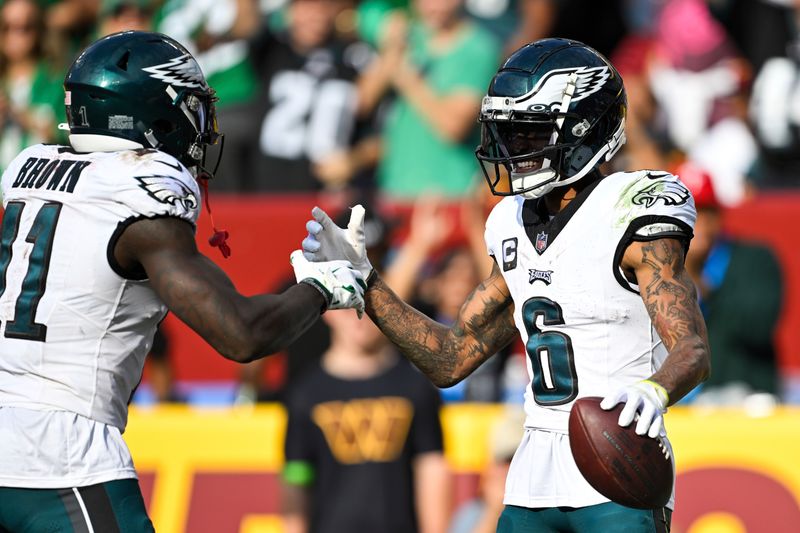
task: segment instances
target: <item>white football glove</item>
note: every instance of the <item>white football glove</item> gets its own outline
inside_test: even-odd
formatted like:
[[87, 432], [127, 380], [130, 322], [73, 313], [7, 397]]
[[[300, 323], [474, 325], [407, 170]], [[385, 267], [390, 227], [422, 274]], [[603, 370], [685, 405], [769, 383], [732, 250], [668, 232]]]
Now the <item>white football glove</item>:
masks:
[[352, 208], [349, 222], [347, 228], [341, 228], [334, 223], [324, 210], [318, 207], [312, 209], [313, 220], [307, 222], [306, 227], [309, 233], [302, 243], [304, 257], [310, 261], [314, 262], [338, 260], [345, 260], [350, 262], [354, 268], [360, 272], [364, 280], [368, 279], [374, 269], [368, 260], [365, 246], [364, 223], [365, 209], [359, 204]]
[[356, 309], [360, 318], [364, 311], [364, 293], [366, 286], [362, 276], [358, 270], [353, 269], [348, 261], [332, 261], [311, 263], [305, 259], [301, 250], [296, 250], [289, 256], [298, 283], [306, 283], [316, 288], [324, 296], [326, 303], [326, 309]]
[[663, 415], [667, 410], [669, 399], [668, 393], [661, 385], [649, 380], [645, 380], [623, 387], [605, 397], [600, 405], [603, 410], [610, 410], [619, 403], [625, 402], [617, 424], [625, 428], [632, 423], [638, 414], [638, 419], [635, 430], [638, 435], [647, 435], [652, 438], [657, 438], [663, 429]]

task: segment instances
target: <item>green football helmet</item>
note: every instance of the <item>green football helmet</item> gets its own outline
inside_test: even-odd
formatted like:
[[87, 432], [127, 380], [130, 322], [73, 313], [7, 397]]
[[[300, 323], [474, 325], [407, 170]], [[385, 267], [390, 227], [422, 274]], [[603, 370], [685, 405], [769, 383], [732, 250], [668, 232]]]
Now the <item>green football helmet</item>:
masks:
[[621, 76], [606, 58], [591, 48], [579, 42], [556, 38], [540, 40], [524, 46], [511, 55], [493, 78], [482, 104], [479, 120], [481, 124], [481, 143], [475, 151], [492, 192], [500, 196], [520, 194], [527, 198], [539, 198], [556, 187], [574, 183], [611, 158], [625, 142], [624, 125], [627, 106], [625, 90]]
[[64, 80], [66, 110], [70, 143], [76, 151], [85, 152], [143, 148], [154, 148], [172, 155], [187, 167], [204, 167], [205, 147], [216, 143], [221, 135], [217, 129], [215, 107], [215, 91], [209, 87], [197, 62], [187, 50], [175, 40], [163, 34], [138, 31], [125, 31], [102, 38], [87, 47], [72, 64]]

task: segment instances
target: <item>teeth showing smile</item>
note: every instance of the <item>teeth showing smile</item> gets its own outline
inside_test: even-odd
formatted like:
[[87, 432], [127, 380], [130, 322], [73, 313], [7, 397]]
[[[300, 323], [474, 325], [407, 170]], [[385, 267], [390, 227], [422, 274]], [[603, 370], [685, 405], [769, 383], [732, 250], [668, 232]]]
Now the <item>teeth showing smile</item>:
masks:
[[525, 171], [532, 170], [537, 170], [541, 168], [542, 164], [542, 159], [538, 158], [536, 159], [516, 162], [515, 165], [517, 170], [521, 170]]

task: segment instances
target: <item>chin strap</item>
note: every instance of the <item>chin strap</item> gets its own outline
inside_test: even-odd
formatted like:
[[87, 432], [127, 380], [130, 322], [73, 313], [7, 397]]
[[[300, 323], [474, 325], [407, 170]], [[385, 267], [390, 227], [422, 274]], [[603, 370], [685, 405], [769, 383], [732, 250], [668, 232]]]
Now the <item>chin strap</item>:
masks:
[[219, 248], [219, 249], [225, 259], [231, 256], [231, 249], [227, 242], [230, 233], [226, 230], [220, 230], [216, 227], [211, 209], [209, 200], [208, 183], [209, 175], [202, 171], [198, 176], [198, 180], [201, 186], [206, 210], [209, 215], [214, 233], [209, 239], [209, 244], [213, 247]]
[[[577, 82], [577, 73], [573, 72], [568, 77], [564, 90], [555, 127], [549, 141], [549, 146], [556, 144], [561, 133], [564, 121], [575, 91]], [[542, 169], [550, 168], [551, 160], [548, 158], [544, 158], [542, 165]]]

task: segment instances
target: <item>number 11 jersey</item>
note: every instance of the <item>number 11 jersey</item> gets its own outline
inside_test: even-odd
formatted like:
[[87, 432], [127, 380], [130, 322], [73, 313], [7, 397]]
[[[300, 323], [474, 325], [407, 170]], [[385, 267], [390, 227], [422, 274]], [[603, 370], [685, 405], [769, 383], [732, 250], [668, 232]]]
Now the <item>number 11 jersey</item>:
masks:
[[144, 272], [125, 272], [115, 259], [114, 246], [126, 227], [139, 219], [169, 216], [183, 219], [194, 226], [199, 212], [200, 192], [194, 177], [173, 156], [153, 150], [86, 153], [76, 153], [64, 146], [37, 145], [24, 150], [9, 166], [1, 179], [4, 210], [0, 240], [0, 405], [37, 410], [63, 410], [124, 430], [127, 419], [127, 405], [141, 377], [145, 356], [150, 348], [155, 329], [166, 313], [166, 307], [152, 289]]

